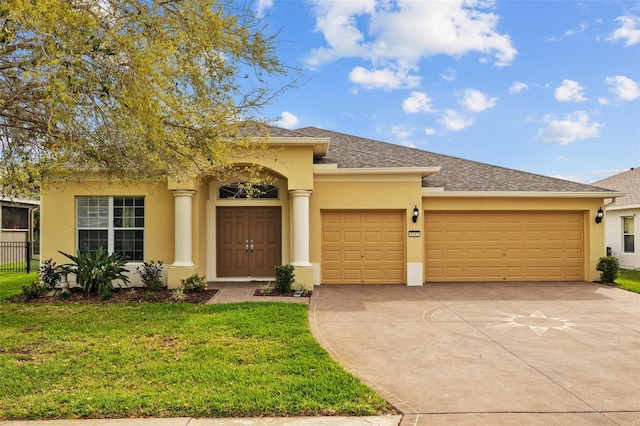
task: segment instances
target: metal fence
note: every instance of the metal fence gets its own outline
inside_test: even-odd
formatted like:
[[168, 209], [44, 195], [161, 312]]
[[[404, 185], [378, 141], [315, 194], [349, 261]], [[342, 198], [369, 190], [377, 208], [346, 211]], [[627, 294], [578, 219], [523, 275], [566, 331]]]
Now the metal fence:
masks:
[[29, 273], [34, 270], [37, 270], [37, 266], [34, 261], [34, 244], [30, 241], [25, 242], [0, 242], [0, 273], [17, 272], [24, 272]]

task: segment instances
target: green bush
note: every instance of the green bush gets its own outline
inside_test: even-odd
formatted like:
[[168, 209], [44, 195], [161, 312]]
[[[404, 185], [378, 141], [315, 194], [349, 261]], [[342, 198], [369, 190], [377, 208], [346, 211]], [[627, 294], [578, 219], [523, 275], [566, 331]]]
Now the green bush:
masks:
[[295, 275], [294, 272], [294, 266], [290, 264], [281, 265], [275, 266], [275, 289], [277, 293], [285, 294], [290, 292], [293, 284]]
[[[111, 297], [114, 287], [114, 282], [119, 281], [126, 285], [129, 285], [129, 280], [125, 273], [129, 271], [124, 267], [128, 261], [119, 253], [113, 253], [109, 254], [103, 247], [99, 247], [95, 252], [81, 251], [75, 256], [59, 252], [74, 262], [72, 263], [60, 265], [60, 269], [68, 273], [76, 276], [76, 282], [84, 289], [87, 294], [97, 294], [106, 299]], [[119, 283], [119, 287], [123, 286]]]
[[207, 290], [207, 283], [204, 276], [199, 276], [198, 274], [194, 274], [189, 277], [185, 279], [181, 280], [181, 287], [185, 293], [194, 292], [199, 292]]
[[136, 268], [136, 272], [140, 277], [145, 287], [146, 287], [153, 291], [158, 291], [164, 288], [164, 284], [161, 280], [163, 270], [162, 266], [164, 262], [160, 261], [155, 262], [151, 261], [149, 262], [145, 262], [140, 266]]
[[39, 269], [39, 277], [41, 282], [46, 285], [51, 289], [55, 289], [56, 285], [61, 281], [62, 275], [57, 266], [55, 262], [54, 263], [51, 258], [44, 261], [43, 262]]
[[27, 284], [22, 285], [22, 294], [27, 300], [31, 300], [36, 299], [42, 296], [49, 290], [49, 286], [43, 283], [37, 280]]
[[619, 268], [619, 262], [618, 258], [612, 255], [608, 255], [600, 258], [598, 263], [596, 266], [596, 270], [600, 272], [600, 281], [607, 283], [613, 283], [618, 276]]

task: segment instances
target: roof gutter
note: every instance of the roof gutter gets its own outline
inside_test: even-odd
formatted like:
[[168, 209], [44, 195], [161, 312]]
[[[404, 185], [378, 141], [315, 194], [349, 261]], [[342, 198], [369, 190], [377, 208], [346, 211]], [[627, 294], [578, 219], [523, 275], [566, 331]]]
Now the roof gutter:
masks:
[[405, 175], [409, 174], [418, 175], [425, 177], [439, 172], [441, 168], [439, 167], [392, 167], [370, 168], [341, 168], [333, 167], [333, 165], [314, 165], [314, 175], [372, 175], [376, 174], [389, 175]]
[[548, 191], [450, 191], [438, 190], [435, 188], [423, 188], [422, 193], [423, 197], [468, 197], [503, 198], [512, 197], [521, 198], [614, 198], [626, 195], [625, 193], [617, 192], [578, 192]]

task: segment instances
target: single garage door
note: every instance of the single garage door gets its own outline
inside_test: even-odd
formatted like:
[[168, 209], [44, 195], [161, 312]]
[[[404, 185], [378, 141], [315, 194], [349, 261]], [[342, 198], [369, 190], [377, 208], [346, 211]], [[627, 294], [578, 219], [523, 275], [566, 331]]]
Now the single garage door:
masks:
[[326, 284], [405, 284], [404, 211], [322, 211], [322, 238], [321, 283]]
[[570, 281], [583, 279], [584, 251], [584, 216], [582, 212], [430, 212], [424, 213], [425, 223], [425, 259], [426, 281], [434, 282], [443, 281]]

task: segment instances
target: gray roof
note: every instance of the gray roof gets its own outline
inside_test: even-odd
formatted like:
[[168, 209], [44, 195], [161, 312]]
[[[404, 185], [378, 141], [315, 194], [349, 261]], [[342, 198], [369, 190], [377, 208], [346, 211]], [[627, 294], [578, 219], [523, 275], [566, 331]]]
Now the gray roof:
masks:
[[441, 167], [441, 171], [423, 179], [423, 187], [441, 187], [448, 191], [498, 191], [529, 192], [533, 191], [544, 192], [608, 192], [608, 190], [588, 185], [515, 170], [459, 158], [345, 134], [313, 127], [304, 127], [295, 132], [314, 137], [330, 137], [329, 149], [326, 156], [315, 160], [315, 164], [337, 164], [337, 168], [373, 168], [396, 167]]
[[640, 205], [640, 168], [631, 168], [630, 170], [593, 183], [596, 186], [626, 193], [626, 196], [617, 198], [613, 204], [617, 207], [628, 205]]

